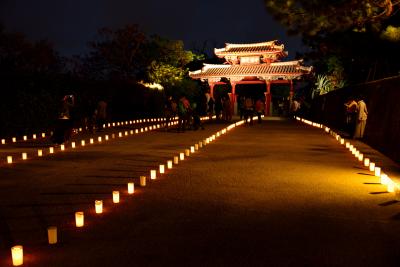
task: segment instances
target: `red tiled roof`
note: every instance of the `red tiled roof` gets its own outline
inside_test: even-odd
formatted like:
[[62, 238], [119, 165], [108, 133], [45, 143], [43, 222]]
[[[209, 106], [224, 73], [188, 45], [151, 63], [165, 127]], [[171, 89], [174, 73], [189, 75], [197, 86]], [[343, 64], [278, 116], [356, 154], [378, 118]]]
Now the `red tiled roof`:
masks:
[[283, 45], [279, 45], [278, 46], [277, 41], [272, 41], [268, 42], [259, 43], [251, 44], [226, 44], [225, 48], [215, 49], [215, 54], [220, 56], [232, 54], [257, 54], [283, 52], [284, 47]]
[[293, 62], [274, 63], [268, 64], [246, 65], [206, 65], [200, 70], [195, 72], [191, 72], [190, 75], [193, 79], [202, 79], [222, 77], [234, 77], [263, 76], [291, 76], [294, 78], [298, 77], [304, 74], [309, 74], [311, 71], [311, 67], [305, 67], [301, 66], [299, 61], [291, 61]]

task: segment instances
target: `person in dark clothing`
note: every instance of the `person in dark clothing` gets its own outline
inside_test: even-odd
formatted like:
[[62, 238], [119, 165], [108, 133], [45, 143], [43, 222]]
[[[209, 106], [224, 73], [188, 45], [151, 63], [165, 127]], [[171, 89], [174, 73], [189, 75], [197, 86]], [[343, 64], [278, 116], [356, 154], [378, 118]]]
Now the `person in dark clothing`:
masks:
[[62, 102], [60, 115], [57, 121], [54, 132], [51, 139], [52, 139], [53, 143], [60, 144], [62, 144], [70, 140], [72, 134], [74, 119], [74, 113], [73, 109], [75, 102], [74, 96], [72, 95], [67, 95], [63, 98]]

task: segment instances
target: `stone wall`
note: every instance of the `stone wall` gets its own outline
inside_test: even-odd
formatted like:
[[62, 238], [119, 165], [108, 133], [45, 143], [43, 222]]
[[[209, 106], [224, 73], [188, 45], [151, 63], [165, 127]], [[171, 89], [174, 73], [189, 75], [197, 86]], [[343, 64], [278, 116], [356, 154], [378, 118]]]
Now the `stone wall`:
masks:
[[367, 105], [369, 113], [364, 137], [364, 141], [368, 144], [399, 163], [400, 163], [400, 76], [388, 78], [355, 86], [352, 86], [331, 92], [325, 95], [316, 98], [312, 105], [310, 114], [312, 120], [325, 124], [340, 131], [346, 131], [345, 122], [345, 109], [344, 104], [348, 97], [362, 95]]

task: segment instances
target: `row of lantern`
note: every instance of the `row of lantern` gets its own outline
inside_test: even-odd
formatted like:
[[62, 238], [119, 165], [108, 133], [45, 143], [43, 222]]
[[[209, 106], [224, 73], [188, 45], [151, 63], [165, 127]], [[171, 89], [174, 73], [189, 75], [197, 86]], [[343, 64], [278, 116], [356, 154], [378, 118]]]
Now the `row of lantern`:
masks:
[[[174, 164], [176, 165], [179, 164], [179, 161], [183, 161], [187, 157], [194, 153], [200, 149], [214, 141], [219, 137], [225, 134], [237, 126], [242, 125], [245, 121], [239, 121], [225, 128], [197, 143], [175, 156], [174, 156], [172, 160], [168, 160], [166, 165], [162, 164], [159, 165], [158, 172], [160, 175], [165, 173], [165, 168], [172, 169]], [[11, 253], [13, 266], [19, 266], [23, 265], [23, 245], [16, 245], [11, 248]], [[58, 243], [58, 232], [56, 226], [48, 226], [47, 231], [48, 243], [51, 245]], [[84, 215], [84, 211], [75, 211], [75, 226], [78, 228], [84, 227], [85, 223]], [[103, 214], [103, 200], [94, 200], [94, 209], [96, 214]], [[112, 200], [114, 204], [118, 204], [120, 201], [120, 192], [115, 190], [116, 191], [112, 191]], [[129, 195], [133, 195], [135, 191], [135, 185], [132, 181], [127, 184], [127, 191]], [[150, 172], [150, 179], [153, 180], [157, 179], [157, 170], [153, 168]], [[140, 176], [139, 183], [141, 187], [145, 187], [147, 178], [146, 176]], [[177, 124], [177, 121], [170, 124]], [[109, 138], [104, 138], [107, 140]]]
[[372, 162], [369, 158], [365, 157], [363, 153], [354, 145], [347, 141], [338, 134], [330, 129], [330, 128], [321, 124], [310, 121], [299, 117], [294, 117], [298, 120], [311, 126], [319, 128], [323, 128], [325, 132], [331, 134], [340, 144], [345, 146], [359, 162], [363, 164], [369, 171], [373, 173], [375, 177], [379, 178], [382, 185], [386, 186], [387, 192], [391, 193], [395, 193], [396, 197], [400, 197], [400, 186], [390, 178], [387, 174], [382, 171], [381, 167], [377, 166], [375, 162]]
[[[102, 124], [104, 128], [109, 128], [117, 126], [124, 126], [132, 125], [140, 123], [153, 122], [162, 122], [166, 121], [166, 118], [150, 118], [148, 119], [142, 119], [126, 121], [118, 122], [114, 122], [106, 124]], [[44, 138], [48, 135], [44, 132], [40, 133], [42, 134], [32, 134], [30, 139], [28, 135], [24, 135], [20, 141], [36, 140], [40, 138]], [[0, 142], [3, 146], [7, 143], [6, 139], [2, 138]], [[17, 137], [12, 137], [11, 139], [11, 143], [16, 143], [17, 141]], [[81, 128], [77, 128], [79, 129], [74, 129], [74, 131], [81, 132], [84, 130]], [[51, 136], [52, 132], [50, 132]], [[173, 119], [178, 119], [176, 118], [175, 118]]]
[[[161, 127], [160, 123], [155, 125], [148, 126], [138, 129], [121, 132], [117, 134], [113, 133], [110, 135], [107, 134], [103, 136], [98, 136], [97, 139], [93, 138], [90, 138], [88, 143], [91, 144], [100, 143], [107, 141], [111, 139], [115, 139], [117, 135], [120, 138], [131, 135], [145, 132], [157, 129]], [[77, 148], [80, 143], [81, 148], [87, 145], [87, 141], [83, 139], [79, 143], [73, 140], [70, 144], [70, 148], [73, 149]], [[45, 149], [38, 149], [36, 156], [40, 157], [44, 156], [46, 151]], [[13, 156], [9, 155], [6, 160], [7, 164], [11, 164], [15, 162]], [[47, 154], [53, 154], [57, 151], [55, 147], [49, 147], [47, 150]], [[24, 160], [28, 160], [28, 152], [22, 152], [20, 159]], [[59, 151], [65, 151], [68, 147], [64, 144], [60, 144]], [[169, 125], [175, 125], [178, 123], [174, 121], [169, 123]]]

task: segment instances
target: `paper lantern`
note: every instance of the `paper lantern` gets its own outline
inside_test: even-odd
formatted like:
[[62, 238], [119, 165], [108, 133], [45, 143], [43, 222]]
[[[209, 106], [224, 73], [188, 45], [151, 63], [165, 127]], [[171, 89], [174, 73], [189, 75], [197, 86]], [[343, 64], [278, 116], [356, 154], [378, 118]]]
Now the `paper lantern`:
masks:
[[181, 152], [179, 155], [181, 157], [179, 158], [182, 162], [183, 161], [185, 157], [184, 155], [185, 154]]
[[160, 174], [164, 174], [165, 172], [165, 166], [164, 165], [160, 165], [159, 168], [159, 170]]
[[79, 212], [75, 212], [75, 219], [76, 227], [83, 227], [84, 225], [84, 212], [80, 211]]
[[115, 134], [114, 133], [111, 135], [112, 139], [116, 138], [115, 137]]
[[23, 265], [23, 246], [19, 245], [15, 246], [14, 245], [11, 249], [12, 258], [12, 262], [13, 266], [19, 266]]
[[151, 170], [150, 173], [150, 177], [152, 180], [156, 179], [156, 170]]
[[5, 139], [1, 139], [1, 144], [6, 144], [6, 140]]
[[202, 148], [203, 144], [202, 140], [201, 142], [200, 140], [198, 146], [200, 148]]
[[95, 213], [97, 214], [101, 214], [103, 211], [103, 201], [101, 200], [95, 200]]
[[364, 161], [364, 165], [365, 167], [369, 167], [370, 161], [370, 159], [369, 158], [365, 158]]
[[190, 150], [189, 149], [185, 149], [185, 156], [189, 156], [190, 154]]
[[53, 226], [51, 226], [47, 228], [48, 238], [48, 243], [51, 244], [56, 244], [57, 242], [57, 227]]
[[148, 127], [145, 127], [145, 131], [148, 131]]
[[122, 137], [122, 132], [119, 132], [118, 136], [121, 137]]
[[43, 137], [41, 138], [43, 138], [47, 137], [46, 136], [45, 132], [44, 134], [43, 132], [41, 136]]
[[98, 138], [98, 142], [101, 143], [102, 141], [102, 137], [100, 135]]
[[391, 180], [389, 179], [387, 186], [387, 192], [392, 193], [396, 192], [395, 191], [395, 183]]
[[340, 142], [342, 146], [345, 142], [346, 141], [342, 138], [340, 141]]
[[16, 137], [13, 137], [12, 140], [13, 143], [17, 142], [16, 141]]
[[85, 140], [81, 140], [81, 146], [85, 146]]
[[374, 173], [375, 171], [375, 176], [380, 177], [381, 173], [381, 168], [379, 167], [375, 167]]
[[108, 141], [109, 140], [109, 136], [107, 135], [105, 135], [105, 140]]
[[360, 153], [358, 157], [358, 160], [362, 162], [363, 160], [364, 155], [361, 153]]
[[370, 161], [369, 169], [371, 172], [375, 170], [375, 163], [371, 162]]
[[27, 136], [23, 136], [23, 140], [26, 141], [27, 141]]
[[138, 134], [139, 130], [137, 128], [135, 131], [135, 134]]
[[179, 157], [178, 156], [174, 156], [174, 164], [178, 164], [179, 162]]
[[63, 152], [65, 149], [65, 145], [63, 144], [62, 145], [61, 143], [60, 148]]
[[132, 130], [130, 130], [130, 134], [133, 135], [134, 131]]
[[191, 146], [190, 151], [192, 153], [196, 152], [195, 151], [195, 147], [193, 146]]
[[54, 153], [54, 147], [50, 147], [49, 149], [49, 153], [52, 154]]
[[125, 136], [128, 136], [129, 132], [128, 134], [128, 131], [126, 131], [124, 132]]
[[168, 160], [167, 163], [167, 167], [168, 169], [172, 169], [173, 164], [172, 160]]
[[146, 176], [140, 176], [140, 186], [145, 187], [146, 185]]
[[40, 148], [38, 151], [38, 156], [41, 157], [43, 156], [43, 152]]
[[27, 153], [25, 152], [22, 153], [22, 158], [23, 160], [27, 160]]
[[128, 194], [133, 194], [134, 192], [134, 184], [135, 183], [131, 182], [127, 184], [128, 190]]
[[120, 198], [119, 191], [113, 191], [112, 193], [113, 199], [113, 203], [118, 203], [120, 202]]
[[90, 138], [90, 144], [94, 144], [94, 139], [92, 138]]
[[356, 158], [358, 158], [360, 153], [358, 150], [356, 150], [354, 155], [355, 155]]
[[387, 175], [383, 173], [382, 173], [380, 177], [380, 183], [383, 185], [387, 185], [389, 181], [389, 179]]
[[13, 161], [12, 156], [7, 156], [7, 162], [8, 164], [12, 164]]
[[33, 134], [32, 138], [35, 139], [37, 139], [37, 135], [35, 134]]

